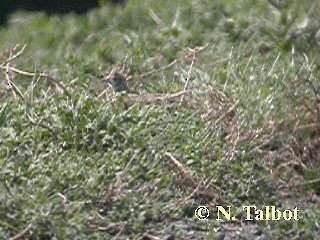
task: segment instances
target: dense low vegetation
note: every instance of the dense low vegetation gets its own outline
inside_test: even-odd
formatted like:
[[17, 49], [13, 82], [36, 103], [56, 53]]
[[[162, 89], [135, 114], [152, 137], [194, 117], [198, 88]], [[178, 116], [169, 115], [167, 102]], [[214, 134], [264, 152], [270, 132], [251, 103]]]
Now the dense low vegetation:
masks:
[[[320, 54], [320, 7], [313, 1], [287, 1], [201, 0], [154, 1], [129, 0], [123, 5], [106, 4], [83, 15], [68, 14], [48, 16], [40, 12], [16, 12], [9, 19], [7, 24], [0, 27], [0, 239], [231, 239], [319, 239], [320, 149], [320, 82], [319, 78]], [[301, 215], [300, 221], [273, 221], [247, 222], [239, 209], [236, 222], [219, 222], [211, 218], [206, 221], [198, 221], [194, 216], [195, 207], [205, 205], [212, 209], [218, 204], [240, 207], [246, 205], [275, 205], [282, 209], [299, 207]], [[125, 69], [129, 87], [136, 94], [149, 97], [133, 98], [130, 93], [114, 93], [103, 80], [106, 74], [117, 67]]]

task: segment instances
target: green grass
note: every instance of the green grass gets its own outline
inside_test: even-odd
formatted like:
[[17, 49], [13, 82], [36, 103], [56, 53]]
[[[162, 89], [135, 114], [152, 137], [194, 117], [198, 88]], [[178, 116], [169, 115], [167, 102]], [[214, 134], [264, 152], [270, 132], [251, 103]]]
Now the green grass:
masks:
[[[16, 73], [8, 73], [23, 96], [7, 87], [6, 64], [0, 70], [0, 238], [7, 239], [21, 233], [20, 239], [139, 239], [152, 229], [158, 237], [170, 232], [189, 240], [187, 233], [200, 228], [210, 234], [208, 239], [215, 239], [214, 227], [223, 227], [223, 223], [211, 221], [198, 222], [192, 213], [199, 204], [214, 207], [216, 202], [205, 194], [200, 196], [192, 195], [195, 188], [184, 183], [179, 170], [167, 156], [168, 152], [175, 156], [198, 182], [208, 186], [222, 197], [224, 204], [239, 207], [250, 204], [269, 205], [292, 208], [299, 205], [303, 218], [298, 222], [259, 222], [267, 239], [286, 239], [290, 238], [315, 239], [319, 237], [319, 210], [311, 199], [319, 195], [320, 145], [319, 114], [320, 110], [319, 45], [315, 34], [320, 30], [319, 8], [310, 1], [221, 1], [146, 1], [130, 0], [124, 5], [106, 5], [82, 15], [47, 16], [42, 13], [17, 12], [12, 15], [7, 25], [0, 28], [0, 65], [26, 43], [25, 51], [7, 66], [34, 73], [34, 77]], [[102, 80], [107, 71], [127, 60], [132, 78], [129, 82], [130, 89], [140, 93], [166, 94], [180, 91], [184, 88], [192, 57], [192, 48], [206, 45], [205, 50], [197, 53], [192, 71], [190, 86], [192, 90], [180, 104], [180, 98], [156, 104], [130, 101], [125, 93], [117, 95], [111, 91], [101, 97], [97, 97], [105, 88]], [[145, 79], [141, 75], [171, 62], [179, 58], [178, 63]], [[191, 227], [188, 231], [176, 230], [171, 225], [181, 221]], [[38, 75], [43, 71], [58, 81], [58, 85]], [[241, 220], [232, 223], [235, 228], [249, 224]], [[147, 63], [158, 57], [162, 58], [154, 64]], [[12, 50], [16, 44], [20, 44], [17, 50]]]

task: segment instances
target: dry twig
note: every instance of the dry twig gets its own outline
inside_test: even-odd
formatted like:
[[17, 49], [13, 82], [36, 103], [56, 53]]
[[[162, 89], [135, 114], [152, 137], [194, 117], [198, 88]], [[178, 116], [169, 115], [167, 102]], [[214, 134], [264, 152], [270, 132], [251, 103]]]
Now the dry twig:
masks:
[[50, 133], [51, 131], [52, 136], [56, 136], [57, 132], [58, 131], [54, 129], [43, 123], [42, 124], [42, 119], [37, 121], [34, 119], [29, 115], [28, 116], [29, 120], [33, 125], [38, 126], [49, 131]]
[[116, 183], [115, 181], [114, 185], [110, 186], [108, 190], [107, 190], [110, 196], [113, 197], [117, 198], [121, 193], [123, 190], [123, 176], [125, 176], [129, 168], [129, 167], [136, 158], [140, 151], [136, 151], [133, 155], [129, 160], [122, 171], [118, 173], [116, 177]]
[[9, 56], [4, 62], [0, 64], [0, 69], [5, 71], [6, 80], [9, 87], [12, 91], [15, 97], [18, 95], [21, 99], [25, 99], [22, 93], [19, 89], [13, 82], [13, 73], [15, 73], [28, 77], [35, 77], [44, 78], [48, 81], [55, 85], [55, 86], [60, 88], [69, 96], [70, 96], [69, 92], [68, 92], [66, 87], [60, 82], [52, 77], [48, 74], [44, 72], [36, 73], [24, 71], [11, 66], [11, 62], [12, 62], [22, 55], [26, 47], [26, 45], [22, 45], [24, 46], [18, 51], [17, 50], [19, 46], [14, 47], [14, 48], [9, 51]]
[[193, 90], [186, 90], [182, 91], [171, 94], [160, 95], [146, 94], [139, 95], [135, 94], [129, 94], [129, 97], [134, 101], [141, 101], [147, 103], [157, 103], [172, 100], [176, 98], [180, 97], [192, 91]]
[[[186, 56], [179, 58], [176, 59], [170, 63], [157, 69], [152, 70], [148, 72], [142, 74], [137, 77], [139, 79], [144, 79], [152, 75], [157, 73], [162, 72], [170, 68], [179, 63], [182, 63], [191, 59], [192, 60], [194, 55], [195, 55], [205, 50], [209, 45], [207, 43], [206, 45], [197, 47], [195, 47], [193, 53], [192, 51], [192, 55], [189, 54]], [[131, 80], [133, 77], [131, 76], [127, 78], [127, 80]]]
[[6, 66], [6, 71], [5, 73], [7, 84], [9, 88], [12, 92], [14, 97], [16, 98], [17, 96], [18, 95], [20, 99], [24, 100], [24, 97], [22, 93], [18, 87], [14, 84], [13, 79], [13, 75], [9, 65], [10, 65], [9, 62]]
[[8, 239], [11, 240], [17, 240], [23, 238], [25, 235], [26, 234], [32, 229], [35, 227], [33, 223], [30, 223], [29, 225], [20, 232], [11, 238]]
[[20, 56], [24, 51], [26, 47], [26, 45], [22, 45], [24, 46], [16, 53], [12, 55], [11, 54], [16, 51], [16, 49], [20, 46], [18, 45], [16, 46], [12, 49], [10, 51], [10, 57], [7, 59], [2, 63], [0, 65], [1, 68], [6, 66], [6, 65], [14, 60]]
[[197, 195], [201, 195], [210, 197], [212, 199], [222, 201], [222, 198], [214, 190], [207, 187], [202, 184], [201, 183], [201, 182], [196, 180], [191, 174], [183, 165], [183, 164], [174, 157], [171, 153], [167, 152], [165, 154], [166, 158], [167, 157], [171, 160], [178, 169], [180, 173], [183, 177], [183, 183], [185, 186], [194, 188]]
[[[188, 88], [191, 77], [192, 72], [195, 61], [196, 54], [196, 50], [194, 49], [192, 50], [193, 52], [192, 62], [191, 62], [187, 77], [186, 82], [184, 87], [184, 91], [186, 91]], [[184, 99], [184, 95], [182, 95], [180, 103], [181, 105]]]

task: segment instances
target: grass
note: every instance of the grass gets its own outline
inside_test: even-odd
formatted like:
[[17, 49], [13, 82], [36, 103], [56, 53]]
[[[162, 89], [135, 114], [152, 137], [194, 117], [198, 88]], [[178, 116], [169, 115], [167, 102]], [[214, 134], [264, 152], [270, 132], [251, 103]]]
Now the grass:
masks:
[[[0, 109], [0, 237], [6, 239], [149, 239], [153, 236], [164, 237], [174, 235], [179, 239], [216, 239], [220, 233], [231, 234], [225, 227], [227, 223], [214, 221], [199, 222], [193, 215], [198, 204], [213, 207], [218, 203], [239, 207], [250, 204], [263, 205], [275, 205], [285, 209], [299, 207], [303, 218], [299, 221], [277, 222], [264, 221], [251, 224], [259, 226], [265, 239], [286, 239], [290, 238], [315, 239], [319, 238], [319, 195], [320, 121], [319, 43], [316, 36], [320, 28], [318, 9], [312, 1], [213, 1], [146, 1], [130, 0], [124, 5], [106, 5], [82, 15], [47, 16], [42, 13], [17, 12], [10, 17], [7, 25], [0, 28], [0, 62], [1, 66]], [[180, 97], [158, 103], [131, 100], [127, 94], [109, 91], [101, 96], [105, 86], [102, 80], [107, 71], [126, 62], [130, 70], [127, 77], [130, 89], [140, 94], [171, 94], [183, 90], [188, 79], [191, 93], [186, 94], [182, 102]], [[243, 221], [243, 214], [238, 212], [239, 221], [229, 223], [241, 233], [232, 236], [239, 239], [254, 235], [241, 230], [252, 223]], [[217, 203], [212, 194], [221, 196]], [[18, 58], [6, 61], [16, 53]], [[14, 72], [15, 68], [26, 72]], [[180, 167], [172, 159], [179, 161]]]

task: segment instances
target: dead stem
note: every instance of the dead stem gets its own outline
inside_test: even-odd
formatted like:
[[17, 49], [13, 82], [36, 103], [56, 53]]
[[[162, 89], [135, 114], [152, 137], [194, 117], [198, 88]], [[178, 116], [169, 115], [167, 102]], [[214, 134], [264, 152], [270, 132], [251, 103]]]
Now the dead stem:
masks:
[[171, 160], [178, 169], [183, 178], [183, 180], [182, 184], [188, 187], [193, 187], [196, 194], [196, 195], [200, 195], [207, 196], [216, 201], [216, 200], [223, 201], [221, 197], [214, 190], [209, 188], [209, 187], [204, 186], [201, 182], [196, 180], [182, 163], [175, 158], [171, 153], [167, 152], [165, 154], [166, 158], [167, 157]]
[[18, 87], [13, 83], [13, 75], [9, 65], [9, 63], [8, 63], [5, 68], [6, 70], [5, 74], [6, 78], [7, 84], [9, 88], [12, 92], [14, 97], [17, 98], [17, 94], [20, 98], [20, 99], [24, 100], [24, 97], [22, 93]]
[[[27, 45], [25, 44], [17, 53], [11, 56], [2, 63], [1, 65], [0, 63], [0, 66], [1, 68], [6, 66], [6, 65], [14, 60], [20, 56], [24, 51]], [[18, 49], [18, 46], [17, 46], [10, 51], [10, 52], [14, 52], [17, 47]], [[11, 53], [9, 54], [11, 55]]]
[[20, 232], [11, 238], [8, 239], [11, 240], [17, 240], [23, 238], [25, 235], [26, 234], [32, 229], [35, 227], [33, 223], [30, 223], [29, 225]]
[[[187, 77], [186, 82], [184, 87], [184, 91], [186, 91], [188, 89], [189, 85], [189, 84], [191, 77], [192, 72], [195, 61], [196, 55], [196, 51], [195, 49], [191, 50], [193, 51], [193, 55], [192, 62], [191, 62]], [[181, 105], [184, 99], [184, 95], [182, 95], [180, 103]]]
[[[142, 74], [137, 77], [139, 79], [144, 79], [152, 75], [157, 73], [162, 72], [172, 67], [176, 64], [181, 63], [187, 61], [191, 59], [192, 60], [195, 55], [201, 52], [206, 49], [209, 45], [207, 44], [203, 46], [201, 46], [195, 47], [192, 52], [192, 55], [188, 54], [188, 55], [174, 60], [170, 63], [157, 69], [153, 70], [150, 71]], [[133, 77], [131, 76], [127, 78], [127, 80], [131, 80]]]

